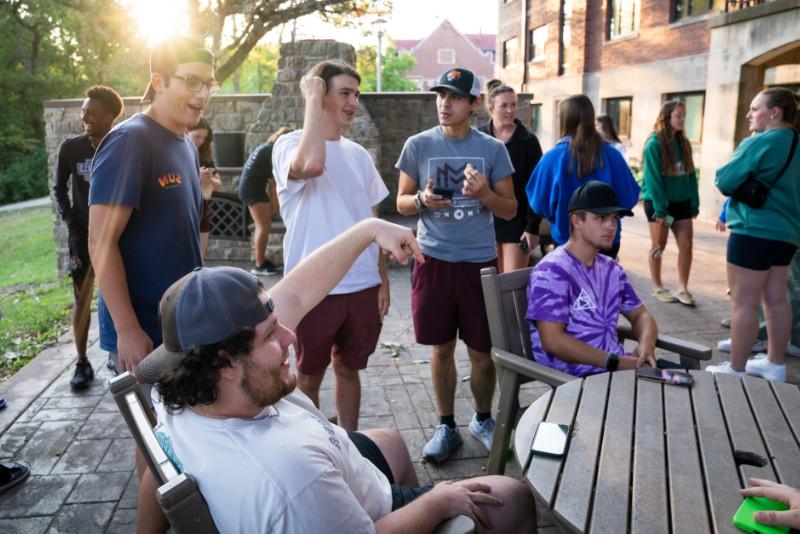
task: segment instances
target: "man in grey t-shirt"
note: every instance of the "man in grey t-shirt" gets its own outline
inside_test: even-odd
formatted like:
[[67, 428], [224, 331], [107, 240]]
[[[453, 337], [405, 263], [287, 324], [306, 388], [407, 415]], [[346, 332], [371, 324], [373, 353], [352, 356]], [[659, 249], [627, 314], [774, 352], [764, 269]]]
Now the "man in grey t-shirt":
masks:
[[480, 280], [480, 268], [497, 265], [493, 221], [495, 216], [511, 220], [517, 208], [511, 177], [513, 166], [503, 143], [469, 126], [470, 114], [480, 106], [480, 86], [473, 73], [465, 69], [457, 68], [444, 72], [435, 88], [439, 125], [407, 140], [396, 166], [400, 170], [397, 209], [403, 215], [420, 214], [417, 239], [426, 258], [425, 264], [415, 264], [412, 275], [412, 313], [417, 343], [432, 345], [432, 375], [440, 424], [423, 451], [425, 458], [439, 462], [444, 461], [461, 442], [454, 418], [454, 400], [456, 381], [454, 353], [457, 336], [467, 344], [471, 365], [471, 387], [475, 400], [476, 411], [469, 426], [470, 432], [490, 450], [494, 428], [490, 410], [495, 384], [495, 370], [489, 354], [491, 345]]

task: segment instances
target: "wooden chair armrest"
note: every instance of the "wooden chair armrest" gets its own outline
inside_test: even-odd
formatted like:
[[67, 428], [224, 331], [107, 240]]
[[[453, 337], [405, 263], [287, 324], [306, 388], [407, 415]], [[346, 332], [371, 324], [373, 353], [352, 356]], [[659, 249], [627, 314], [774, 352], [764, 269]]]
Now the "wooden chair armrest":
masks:
[[[706, 346], [665, 334], [660, 334], [657, 339], [656, 343], [656, 347], [678, 354], [683, 357], [687, 357], [696, 360], [710, 360], [712, 355], [712, 349]], [[630, 325], [619, 325], [617, 328], [618, 335], [624, 339], [635, 339]]]
[[503, 350], [492, 346], [491, 353], [492, 357], [496, 364], [505, 369], [507, 369], [532, 379], [541, 381], [555, 387], [575, 379], [576, 377]]

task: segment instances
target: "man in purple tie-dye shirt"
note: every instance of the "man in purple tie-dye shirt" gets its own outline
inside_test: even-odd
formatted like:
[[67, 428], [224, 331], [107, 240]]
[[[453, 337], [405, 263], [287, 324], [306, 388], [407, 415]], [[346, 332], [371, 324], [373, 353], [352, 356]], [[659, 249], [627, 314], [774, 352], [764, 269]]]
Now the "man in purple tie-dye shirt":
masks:
[[[633, 213], [620, 207], [614, 189], [599, 181], [588, 181], [575, 191], [569, 203], [570, 237], [567, 243], [546, 256], [533, 270], [528, 288], [528, 310], [526, 316], [531, 326], [531, 347], [536, 361], [572, 375], [579, 376], [619, 369], [633, 369], [645, 364], [656, 365], [654, 350], [657, 333], [656, 323], [635, 292], [621, 266], [613, 260], [599, 253], [601, 249], [610, 248], [616, 231], [618, 218]], [[626, 355], [616, 333], [617, 319], [621, 312], [631, 323], [638, 345], [630, 355]]]

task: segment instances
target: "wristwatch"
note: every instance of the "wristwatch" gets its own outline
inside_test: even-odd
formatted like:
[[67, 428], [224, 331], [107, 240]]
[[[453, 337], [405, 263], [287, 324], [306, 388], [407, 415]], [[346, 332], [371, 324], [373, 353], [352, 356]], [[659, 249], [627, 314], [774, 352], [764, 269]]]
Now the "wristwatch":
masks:
[[414, 201], [418, 211], [422, 211], [426, 209], [427, 209], [427, 207], [422, 200], [422, 190], [418, 191], [414, 198]]
[[614, 352], [609, 352], [607, 355], [604, 366], [606, 370], [611, 371], [616, 371], [619, 365], [619, 355]]

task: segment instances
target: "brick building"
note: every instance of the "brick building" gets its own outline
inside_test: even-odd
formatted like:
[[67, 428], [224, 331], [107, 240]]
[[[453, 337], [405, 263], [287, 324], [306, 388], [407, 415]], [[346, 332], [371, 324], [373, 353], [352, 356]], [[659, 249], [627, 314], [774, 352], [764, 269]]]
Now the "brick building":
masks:
[[480, 78], [482, 89], [494, 73], [496, 35], [481, 34], [462, 34], [448, 20], [444, 20], [431, 34], [420, 40], [396, 40], [395, 45], [398, 52], [407, 51], [416, 59], [416, 64], [407, 77], [416, 83], [420, 91], [426, 91], [437, 83], [441, 74], [449, 68], [457, 66], [470, 69]]
[[[714, 168], [727, 160], [736, 144], [747, 134], [744, 118], [751, 97], [766, 85], [800, 86], [800, 0], [750, 0], [730, 2], [726, 12], [726, 0], [498, 0], [499, 8], [496, 73], [499, 78], [524, 92], [533, 93], [533, 128], [547, 149], [559, 138], [558, 103], [567, 96], [581, 92], [591, 98], [598, 113], [606, 113], [614, 117], [632, 165], [639, 165], [643, 146], [664, 100], [674, 98], [685, 101], [687, 109], [686, 133], [692, 142], [697, 162], [703, 162], [701, 185], [701, 212], [710, 214], [720, 205], [713, 186]], [[720, 65], [729, 65], [730, 71], [721, 78]], [[716, 96], [727, 98], [727, 107], [720, 107]]]

